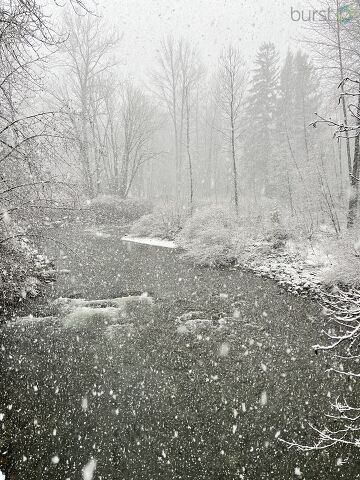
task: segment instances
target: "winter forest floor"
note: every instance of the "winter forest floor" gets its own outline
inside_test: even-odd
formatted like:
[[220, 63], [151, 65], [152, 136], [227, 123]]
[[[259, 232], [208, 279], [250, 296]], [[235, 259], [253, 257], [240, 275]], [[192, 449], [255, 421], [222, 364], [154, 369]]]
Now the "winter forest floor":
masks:
[[214, 269], [196, 266], [181, 258], [180, 251], [121, 242], [122, 231], [97, 234], [93, 231], [68, 230], [56, 233], [68, 247], [51, 246], [52, 255], [59, 258], [60, 277], [55, 285], [55, 297], [106, 299], [146, 293], [155, 301], [141, 301], [126, 313], [121, 323], [124, 328], [112, 330], [105, 322], [94, 329], [66, 325], [61, 317], [55, 319], [18, 322], [3, 328], [1, 359], [3, 371], [1, 390], [5, 392], [0, 409], [15, 465], [16, 480], [58, 480], [82, 478], [81, 469], [92, 457], [98, 461], [94, 480], [207, 479], [271, 479], [288, 480], [292, 478], [324, 480], [360, 478], [360, 462], [354, 451], [346, 449], [304, 453], [288, 448], [280, 439], [308, 444], [316, 440], [307, 421], [321, 428], [325, 412], [329, 414], [329, 390], [333, 396], [347, 388], [344, 379], [325, 374], [330, 359], [313, 351], [326, 320], [316, 302], [290, 294], [273, 281], [236, 269]]

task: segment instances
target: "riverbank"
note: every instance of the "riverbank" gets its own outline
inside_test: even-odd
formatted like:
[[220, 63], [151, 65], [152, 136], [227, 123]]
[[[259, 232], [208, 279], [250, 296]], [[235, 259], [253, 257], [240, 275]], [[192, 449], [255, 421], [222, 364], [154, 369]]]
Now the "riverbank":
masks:
[[239, 216], [225, 206], [210, 205], [198, 209], [192, 214], [185, 212], [180, 216], [171, 211], [156, 211], [138, 220], [130, 229], [131, 235], [145, 237], [154, 241], [154, 237], [169, 241], [174, 241], [184, 252], [184, 256], [198, 265], [248, 269], [258, 275], [274, 279], [285, 288], [297, 295], [310, 295], [316, 297], [324, 290], [337, 286], [356, 287], [360, 285], [360, 246], [356, 231], [346, 231], [342, 234], [336, 233], [327, 225], [318, 225], [316, 229], [307, 230], [292, 217], [284, 218], [278, 211], [268, 212], [257, 218], [250, 215]]
[[[326, 277], [327, 273], [332, 266], [331, 258], [323, 252], [322, 255], [312, 244], [309, 248], [307, 256], [293, 255], [294, 246], [290, 247], [287, 245], [280, 251], [274, 252], [270, 252], [266, 255], [262, 254], [260, 257], [256, 254], [250, 255], [247, 261], [239, 264], [234, 258], [226, 265], [217, 265], [218, 268], [227, 268], [232, 270], [237, 268], [251, 272], [258, 276], [272, 279], [287, 290], [297, 295], [308, 295], [312, 297], [317, 298], [322, 291], [329, 286], [326, 281]], [[136, 237], [127, 235], [122, 238], [123, 241], [158, 247], [177, 249], [181, 250], [184, 258], [189, 258], [197, 264], [196, 254], [192, 254], [191, 250], [182, 249], [175, 241], [151, 237]], [[265, 246], [258, 243], [250, 247], [255, 252], [257, 248], [260, 250]]]

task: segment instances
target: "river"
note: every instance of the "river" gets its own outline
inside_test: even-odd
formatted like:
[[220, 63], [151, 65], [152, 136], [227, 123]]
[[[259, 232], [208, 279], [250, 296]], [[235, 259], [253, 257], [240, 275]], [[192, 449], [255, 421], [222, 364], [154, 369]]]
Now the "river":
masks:
[[[107, 234], [88, 231], [64, 231], [58, 236], [62, 241], [51, 248], [62, 271], [53, 294], [58, 297], [101, 299], [146, 294], [147, 301], [135, 303], [123, 321], [126, 326], [109, 335], [109, 327], [103, 324], [85, 328], [65, 328], [61, 318], [14, 323], [1, 330], [1, 418], [3, 425], [3, 444], [10, 449], [16, 480], [133, 480], [182, 480], [269, 479], [288, 480], [294, 478], [323, 480], [360, 478], [359, 458], [350, 450], [303, 453], [289, 447], [280, 439], [308, 444], [317, 439], [307, 422], [321, 427], [330, 402], [337, 393], [348, 389], [347, 383], [326, 374], [329, 358], [316, 354], [311, 347], [318, 342], [324, 319], [319, 306], [307, 299], [294, 296], [286, 292], [274, 282], [237, 269], [214, 269], [198, 267], [184, 260], [180, 251], [121, 242], [121, 232]], [[190, 321], [195, 318], [206, 320], [194, 325]]]

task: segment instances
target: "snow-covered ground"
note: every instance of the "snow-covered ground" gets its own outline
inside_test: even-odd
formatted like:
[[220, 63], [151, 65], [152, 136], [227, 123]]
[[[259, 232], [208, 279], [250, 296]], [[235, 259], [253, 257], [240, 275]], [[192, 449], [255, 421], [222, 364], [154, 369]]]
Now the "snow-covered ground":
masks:
[[317, 296], [325, 285], [326, 272], [334, 265], [335, 259], [325, 253], [323, 246], [322, 244], [307, 246], [301, 245], [301, 247], [289, 241], [284, 251], [280, 253], [270, 255], [265, 258], [263, 257], [261, 263], [257, 262], [253, 262], [246, 266], [256, 274], [260, 276], [271, 278], [275, 280], [288, 290], [296, 294], [312, 295]]
[[302, 262], [297, 262], [289, 263], [280, 258], [269, 258], [264, 261], [262, 265], [257, 264], [251, 265], [249, 267], [255, 274], [273, 279], [288, 290], [297, 294], [309, 294], [316, 295], [321, 291], [322, 280], [320, 275], [320, 271], [315, 268], [306, 268]]
[[122, 241], [135, 243], [152, 246], [159, 247], [174, 249], [178, 247], [177, 246], [173, 241], [155, 238], [143, 237], [139, 237], [125, 236], [121, 238]]

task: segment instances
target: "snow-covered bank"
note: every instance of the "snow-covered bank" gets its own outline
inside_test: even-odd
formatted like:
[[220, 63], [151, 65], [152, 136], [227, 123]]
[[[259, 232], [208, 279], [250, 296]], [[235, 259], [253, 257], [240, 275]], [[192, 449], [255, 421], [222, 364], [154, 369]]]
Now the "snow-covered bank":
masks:
[[360, 267], [358, 249], [352, 238], [343, 236], [339, 238], [319, 236], [315, 241], [288, 240], [279, 251], [267, 251], [267, 254], [257, 255], [244, 266], [260, 276], [273, 278], [288, 290], [296, 294], [316, 296], [334, 287], [359, 288]]
[[298, 295], [308, 295], [317, 296], [320, 292], [324, 283], [321, 277], [321, 269], [316, 267], [310, 268], [305, 263], [300, 261], [288, 262], [280, 257], [270, 257], [266, 259], [265, 258], [262, 264], [251, 263], [244, 266], [256, 274], [256, 275], [268, 278], [272, 278], [287, 290]]
[[174, 249], [178, 247], [174, 241], [155, 238], [145, 237], [137, 237], [125, 236], [120, 239], [125, 242], [129, 242], [146, 245], [150, 246]]
[[[322, 244], [316, 246], [312, 245], [307, 246], [290, 241], [285, 243], [284, 247], [275, 252], [262, 242], [256, 242], [244, 248], [250, 252], [239, 257], [232, 250], [224, 256], [225, 264], [230, 263], [238, 268], [244, 268], [259, 276], [273, 279], [289, 291], [297, 294], [318, 296], [324, 281], [324, 271], [330, 268], [332, 261], [330, 257], [325, 254]], [[178, 245], [175, 241], [148, 237], [123, 236], [121, 241], [135, 243], [149, 246], [173, 249], [184, 248], [184, 255], [199, 264], [204, 264], [203, 259], [197, 250], [193, 251], [191, 245]], [[208, 262], [211, 266], [222, 265], [214, 261], [214, 263]], [[203, 252], [207, 247], [205, 244], [203, 249], [198, 245]], [[235, 261], [230, 262], [232, 254]], [[225, 258], [229, 254], [229, 263]]]
[[261, 212], [257, 215], [236, 214], [229, 205], [208, 205], [195, 209], [194, 213], [186, 216], [174, 226], [172, 222], [177, 218], [175, 211], [159, 212], [151, 217], [143, 217], [132, 228], [131, 235], [122, 239], [143, 244], [182, 249], [185, 257], [197, 265], [248, 269], [257, 275], [274, 279], [287, 289], [297, 294], [312, 295], [316, 296], [323, 290], [336, 285], [360, 286], [360, 242], [356, 231], [350, 232], [345, 230], [340, 234], [327, 225], [321, 224], [310, 231], [300, 225], [296, 218], [288, 216], [277, 209]]
[[[288, 290], [296, 294], [311, 295], [318, 295], [324, 282], [322, 273], [329, 265], [331, 260], [310, 262], [311, 253], [304, 259], [296, 258], [286, 253], [279, 253], [278, 255], [272, 254], [267, 257], [262, 255], [260, 259], [249, 259], [246, 261], [236, 262], [236, 267], [248, 269], [256, 275], [276, 280], [281, 285]], [[125, 242], [130, 242], [144, 245], [174, 249], [179, 248], [174, 241], [145, 237], [135, 237], [125, 236], [120, 239]], [[185, 250], [185, 256], [190, 252]], [[196, 258], [192, 257], [196, 264]]]

